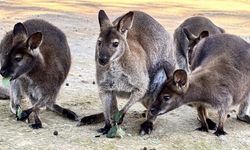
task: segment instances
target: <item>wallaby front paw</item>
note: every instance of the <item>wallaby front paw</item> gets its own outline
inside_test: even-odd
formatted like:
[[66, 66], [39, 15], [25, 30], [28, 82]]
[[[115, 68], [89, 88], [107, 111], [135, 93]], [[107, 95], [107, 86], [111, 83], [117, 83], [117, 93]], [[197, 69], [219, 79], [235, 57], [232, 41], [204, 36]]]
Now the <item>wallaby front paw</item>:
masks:
[[32, 112], [32, 109], [29, 109], [25, 110], [20, 112], [22, 113], [18, 112], [17, 117], [18, 122], [19, 121], [23, 121], [27, 120], [29, 116]]
[[32, 129], [37, 129], [42, 128], [42, 124], [40, 123], [37, 123], [29, 125]]
[[145, 122], [141, 124], [140, 133], [141, 136], [148, 134], [152, 134], [151, 133], [153, 129], [153, 123], [149, 121], [145, 121]]
[[227, 134], [224, 130], [218, 129], [217, 128], [216, 132], [214, 132], [215, 135], [219, 137], [221, 135], [226, 135]]
[[111, 129], [111, 125], [105, 125], [104, 127], [97, 130], [98, 133], [102, 133], [103, 135], [109, 133], [107, 132]]

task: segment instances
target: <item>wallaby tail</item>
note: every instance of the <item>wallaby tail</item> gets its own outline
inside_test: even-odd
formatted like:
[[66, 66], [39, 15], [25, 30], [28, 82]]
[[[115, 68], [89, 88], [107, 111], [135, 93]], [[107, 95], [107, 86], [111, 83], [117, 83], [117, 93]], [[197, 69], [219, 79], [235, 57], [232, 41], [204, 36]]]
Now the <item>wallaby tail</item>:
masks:
[[68, 109], [62, 107], [56, 104], [51, 105], [53, 106], [47, 107], [52, 111], [58, 113], [59, 115], [63, 115], [62, 116], [67, 118], [71, 120], [78, 121], [78, 115], [74, 112]]
[[10, 99], [10, 94], [9, 90], [0, 86], [0, 99]]
[[77, 125], [78, 126], [86, 125], [90, 124], [94, 124], [102, 122], [105, 120], [104, 115], [103, 113], [97, 113], [99, 114], [95, 114], [83, 117], [84, 118], [81, 118]]

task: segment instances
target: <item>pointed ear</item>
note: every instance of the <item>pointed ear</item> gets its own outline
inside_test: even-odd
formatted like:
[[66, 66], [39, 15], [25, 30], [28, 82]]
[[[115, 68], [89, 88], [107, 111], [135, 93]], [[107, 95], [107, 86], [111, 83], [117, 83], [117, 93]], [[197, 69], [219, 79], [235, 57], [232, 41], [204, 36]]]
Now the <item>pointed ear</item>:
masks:
[[42, 41], [42, 39], [43, 37], [41, 32], [37, 32], [33, 34], [28, 38], [27, 43], [28, 47], [32, 50], [35, 49], [40, 46], [40, 45]]
[[14, 36], [21, 34], [20, 35], [22, 34], [27, 35], [27, 31], [23, 24], [19, 22], [20, 23], [15, 24], [14, 27], [13, 32]]
[[189, 41], [194, 41], [197, 37], [193, 34], [186, 28], [183, 28], [182, 30], [183, 32], [186, 36]]
[[109, 19], [104, 10], [100, 10], [98, 14], [98, 18], [101, 31], [111, 26], [112, 26], [112, 24]]
[[119, 21], [117, 26], [117, 30], [121, 33], [123, 34], [124, 33], [132, 27], [134, 17], [134, 13], [130, 11], [131, 12], [129, 12], [122, 17]]
[[175, 84], [178, 88], [182, 88], [187, 84], [187, 80], [188, 80], [186, 71], [181, 69], [179, 69], [175, 71], [173, 75], [173, 77]]
[[198, 38], [201, 40], [201, 39], [209, 36], [209, 32], [207, 31], [202, 31], [199, 36]]

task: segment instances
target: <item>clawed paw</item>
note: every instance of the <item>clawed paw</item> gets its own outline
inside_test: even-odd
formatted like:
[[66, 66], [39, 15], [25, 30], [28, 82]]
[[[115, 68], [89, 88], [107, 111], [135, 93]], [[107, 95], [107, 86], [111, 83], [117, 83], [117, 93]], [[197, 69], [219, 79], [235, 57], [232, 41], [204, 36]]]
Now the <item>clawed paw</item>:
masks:
[[42, 128], [42, 124], [40, 123], [37, 123], [29, 125], [32, 129], [37, 129]]
[[151, 133], [153, 129], [153, 123], [148, 121], [145, 121], [142, 125], [141, 123], [140, 134], [142, 136], [147, 134], [151, 134]]
[[214, 132], [215, 135], [219, 137], [221, 135], [226, 135], [227, 133], [223, 130], [221, 130], [217, 129], [216, 132]]

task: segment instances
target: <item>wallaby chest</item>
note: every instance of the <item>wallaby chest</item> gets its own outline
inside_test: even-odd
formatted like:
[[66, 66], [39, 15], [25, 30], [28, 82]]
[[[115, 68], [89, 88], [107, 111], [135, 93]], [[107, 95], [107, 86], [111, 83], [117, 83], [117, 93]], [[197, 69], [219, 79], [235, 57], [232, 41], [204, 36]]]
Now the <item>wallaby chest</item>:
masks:
[[113, 63], [112, 63], [109, 68], [109, 69], [104, 72], [102, 72], [101, 77], [99, 82], [99, 86], [107, 90], [114, 91], [120, 92], [118, 91], [125, 92], [130, 92], [132, 91], [134, 87], [132, 82], [130, 80], [130, 74], [127, 74], [124, 70], [119, 64]]

